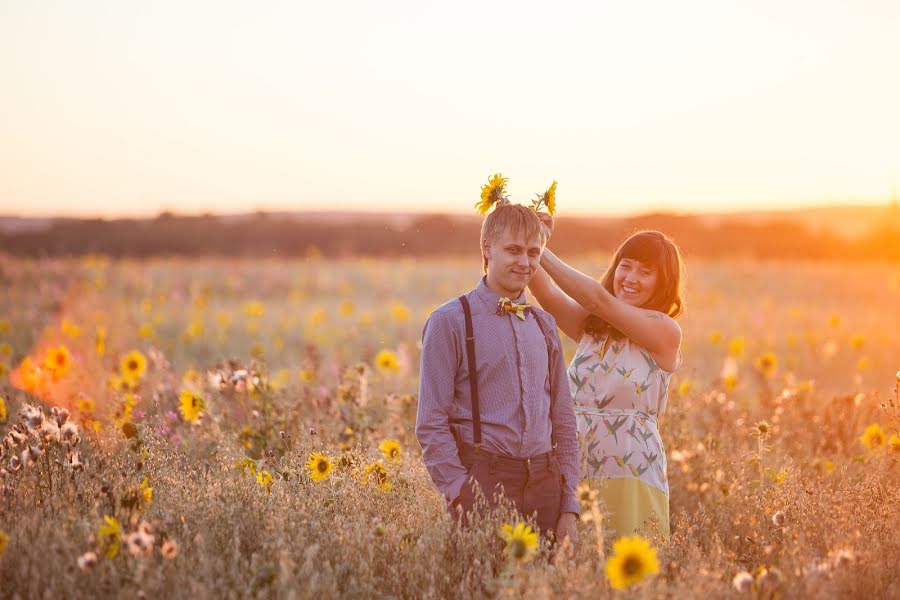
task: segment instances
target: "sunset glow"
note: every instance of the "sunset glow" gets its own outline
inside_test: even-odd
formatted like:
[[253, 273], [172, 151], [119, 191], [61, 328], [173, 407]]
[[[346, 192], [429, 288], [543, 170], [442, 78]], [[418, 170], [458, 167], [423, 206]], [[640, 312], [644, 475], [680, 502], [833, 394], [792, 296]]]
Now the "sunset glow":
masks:
[[168, 2], [5, 2], [0, 9], [0, 151], [0, 214], [112, 216], [155, 214], [160, 211], [353, 210], [469, 212], [486, 175], [499, 171], [509, 178], [511, 199], [524, 203], [557, 179], [562, 214], [621, 214], [653, 210], [716, 211], [828, 204], [887, 203], [900, 180], [899, 4], [889, 1], [857, 3], [827, 1], [728, 3], [706, 1], [527, 5], [519, 2], [334, 2], [330, 3]]

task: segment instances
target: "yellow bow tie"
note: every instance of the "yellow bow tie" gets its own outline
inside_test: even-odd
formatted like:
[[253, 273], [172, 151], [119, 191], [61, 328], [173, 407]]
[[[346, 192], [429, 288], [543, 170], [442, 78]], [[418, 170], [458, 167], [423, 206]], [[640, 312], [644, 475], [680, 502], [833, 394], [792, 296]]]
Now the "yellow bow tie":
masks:
[[519, 319], [524, 320], [526, 319], [526, 309], [530, 308], [529, 304], [524, 302], [520, 303], [513, 302], [507, 297], [501, 297], [498, 302], [497, 315], [502, 316], [509, 313], [514, 313]]

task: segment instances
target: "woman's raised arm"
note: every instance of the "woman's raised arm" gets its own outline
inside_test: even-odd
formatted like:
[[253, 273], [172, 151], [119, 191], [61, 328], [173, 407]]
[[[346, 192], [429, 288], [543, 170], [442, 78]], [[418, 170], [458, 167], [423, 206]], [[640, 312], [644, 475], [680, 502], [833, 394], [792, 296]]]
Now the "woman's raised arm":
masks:
[[[541, 258], [541, 266], [559, 287], [561, 291], [588, 313], [595, 314], [617, 329], [634, 342], [646, 348], [663, 369], [670, 371], [676, 367], [681, 339], [681, 328], [674, 319], [658, 311], [636, 307], [616, 298], [597, 281], [573, 268], [554, 255], [549, 249], [545, 249]], [[532, 289], [539, 301], [539, 295]]]
[[583, 335], [585, 319], [590, 314], [576, 302], [560, 290], [553, 282], [550, 277], [543, 269], [539, 268], [531, 280], [528, 287], [543, 309], [550, 313], [555, 318], [557, 325], [565, 334], [578, 343]]

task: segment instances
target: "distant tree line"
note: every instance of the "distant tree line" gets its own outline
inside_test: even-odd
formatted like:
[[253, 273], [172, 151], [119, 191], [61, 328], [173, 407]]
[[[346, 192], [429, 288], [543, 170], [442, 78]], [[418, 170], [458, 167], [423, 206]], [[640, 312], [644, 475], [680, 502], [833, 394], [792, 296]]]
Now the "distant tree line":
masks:
[[[118, 257], [185, 256], [269, 257], [303, 257], [313, 253], [328, 257], [375, 256], [385, 257], [477, 254], [480, 218], [439, 215], [413, 217], [400, 226], [398, 219], [304, 220], [298, 217], [260, 213], [241, 218], [213, 216], [178, 216], [166, 213], [154, 219], [88, 220], [69, 219], [56, 221], [44, 230], [0, 233], [0, 251], [17, 256], [40, 257], [100, 254]], [[799, 222], [785, 220], [757, 223], [737, 221], [708, 225], [700, 217], [660, 214], [614, 220], [596, 220], [559, 217], [551, 247], [565, 255], [611, 251], [632, 231], [646, 228], [659, 229], [672, 237], [688, 256], [782, 259], [876, 259], [900, 261], [900, 227], [891, 223], [851, 241], [825, 231], [812, 231]]]

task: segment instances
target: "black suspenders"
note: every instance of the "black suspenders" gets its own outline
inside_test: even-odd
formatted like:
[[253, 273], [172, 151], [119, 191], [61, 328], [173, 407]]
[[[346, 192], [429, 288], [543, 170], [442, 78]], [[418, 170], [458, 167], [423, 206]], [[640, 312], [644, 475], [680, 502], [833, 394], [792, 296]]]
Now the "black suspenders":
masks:
[[[467, 299], [464, 294], [458, 298], [463, 308], [465, 320], [466, 348], [468, 362], [473, 428], [473, 437], [475, 452], [479, 452], [482, 440], [481, 433], [481, 424], [475, 351], [471, 309]], [[535, 311], [531, 311], [547, 343], [548, 353], [548, 377], [552, 388], [553, 366], [550, 357], [550, 346], [544, 326]]]
[[480, 451], [481, 443], [481, 425], [476, 364], [474, 338], [471, 311], [467, 298], [463, 295], [458, 298], [463, 307], [465, 319], [466, 341], [470, 387], [472, 416], [473, 420], [473, 436], [475, 451], [476, 453]]

